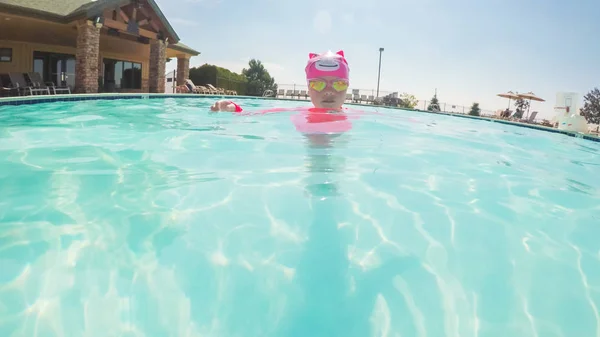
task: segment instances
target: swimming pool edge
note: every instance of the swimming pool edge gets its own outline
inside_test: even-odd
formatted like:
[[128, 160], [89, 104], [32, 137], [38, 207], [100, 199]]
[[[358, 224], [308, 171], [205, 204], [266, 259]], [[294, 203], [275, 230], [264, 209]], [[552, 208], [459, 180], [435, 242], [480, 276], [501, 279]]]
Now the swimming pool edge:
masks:
[[[95, 94], [80, 94], [41, 96], [24, 96], [0, 98], [0, 106], [12, 106], [53, 102], [68, 101], [103, 100], [130, 99], [146, 99], [169, 98], [210, 98], [221, 99], [226, 98], [271, 100], [300, 101], [296, 99], [268, 97], [229, 95], [184, 94], [146, 93], [97, 93]], [[596, 142], [600, 142], [600, 137], [590, 135], [572, 131], [568, 131], [532, 124], [509, 121], [480, 116], [476, 116], [443, 112], [439, 112], [417, 109], [411, 109], [383, 106], [379, 106], [357, 103], [346, 103], [346, 105], [376, 107], [388, 109], [411, 111], [471, 119], [479, 120], [521, 127], [562, 134], [572, 137], [585, 139]]]

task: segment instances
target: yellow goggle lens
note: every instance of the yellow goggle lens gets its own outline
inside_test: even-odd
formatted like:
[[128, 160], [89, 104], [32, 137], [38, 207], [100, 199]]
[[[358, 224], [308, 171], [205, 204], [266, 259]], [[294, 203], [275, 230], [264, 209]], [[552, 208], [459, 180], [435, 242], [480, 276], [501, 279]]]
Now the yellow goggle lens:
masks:
[[309, 86], [310, 84], [310, 88], [318, 92], [319, 92], [325, 89], [326, 85], [326, 83], [325, 81], [313, 80], [315, 81], [310, 81]]
[[[318, 92], [320, 92], [324, 90], [327, 86], [327, 82], [322, 80], [311, 80], [309, 83], [310, 88]], [[348, 84], [347, 82], [342, 80], [337, 80], [339, 81], [334, 81], [332, 84], [333, 89], [339, 92], [346, 90], [348, 88]]]
[[344, 81], [335, 81], [334, 83], [333, 81], [333, 86], [334, 90], [338, 91], [338, 92], [346, 90], [348, 87], [348, 83]]

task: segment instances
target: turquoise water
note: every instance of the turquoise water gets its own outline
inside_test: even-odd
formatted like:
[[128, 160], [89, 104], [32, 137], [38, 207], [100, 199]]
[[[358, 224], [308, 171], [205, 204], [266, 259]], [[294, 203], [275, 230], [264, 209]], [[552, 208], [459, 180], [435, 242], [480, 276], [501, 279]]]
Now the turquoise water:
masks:
[[[350, 131], [340, 136], [305, 136], [296, 131], [288, 113], [253, 116], [207, 113], [212, 99], [169, 99], [67, 102], [0, 108], [0, 336], [211, 336], [317, 337], [412, 336], [501, 336], [600, 336], [598, 308], [600, 302], [600, 145], [586, 140], [512, 126], [453, 117], [384, 109], [356, 116]], [[256, 100], [241, 102], [246, 110], [276, 107], [294, 107], [306, 103]]]

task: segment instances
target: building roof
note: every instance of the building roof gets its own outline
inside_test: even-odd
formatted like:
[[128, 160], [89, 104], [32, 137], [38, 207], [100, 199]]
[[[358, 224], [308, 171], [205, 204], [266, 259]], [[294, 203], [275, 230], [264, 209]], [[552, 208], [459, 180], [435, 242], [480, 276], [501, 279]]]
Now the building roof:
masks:
[[180, 42], [173, 44], [169, 44], [169, 48], [183, 52], [197, 56], [201, 53], [184, 44]]
[[35, 16], [51, 19], [56, 19], [65, 18], [74, 13], [80, 12], [84, 12], [87, 8], [92, 7], [98, 3], [103, 3], [108, 1], [102, 0], [98, 1], [94, 0], [62, 0], [58, 1], [54, 0], [0, 0], [0, 6], [7, 8], [16, 14], [38, 14]]
[[[103, 13], [104, 9], [127, 4], [132, 1], [126, 0], [29, 0], [0, 0], [0, 11], [4, 11], [9, 13], [39, 18], [62, 23], [67, 23], [82, 18], [89, 18]], [[201, 53], [183, 44], [179, 43], [180, 39], [154, 0], [146, 0], [152, 9], [160, 19], [167, 31], [174, 38], [176, 43], [169, 45], [170, 48], [197, 55]]]

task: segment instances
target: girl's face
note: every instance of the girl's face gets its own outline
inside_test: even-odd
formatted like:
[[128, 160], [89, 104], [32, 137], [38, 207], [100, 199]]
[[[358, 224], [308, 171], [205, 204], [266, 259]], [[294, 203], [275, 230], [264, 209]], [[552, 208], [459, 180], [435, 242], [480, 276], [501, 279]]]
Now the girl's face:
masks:
[[313, 79], [309, 79], [308, 83], [309, 91], [309, 95], [313, 104], [317, 108], [322, 108], [339, 109], [345, 101], [348, 87], [348, 81], [337, 77], [329, 76], [325, 76]]

